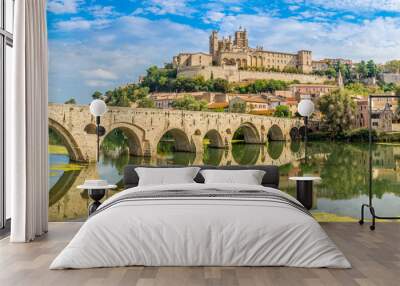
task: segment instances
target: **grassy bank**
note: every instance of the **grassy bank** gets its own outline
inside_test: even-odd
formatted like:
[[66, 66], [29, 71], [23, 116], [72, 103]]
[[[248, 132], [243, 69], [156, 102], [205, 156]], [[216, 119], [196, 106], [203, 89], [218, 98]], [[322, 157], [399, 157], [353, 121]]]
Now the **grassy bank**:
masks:
[[[324, 131], [316, 131], [308, 133], [308, 139], [315, 141], [334, 141], [357, 142], [369, 142], [369, 130], [366, 128], [361, 128], [359, 129], [355, 129], [342, 132], [334, 134], [332, 132]], [[378, 142], [400, 142], [400, 132], [377, 132], [376, 130], [372, 130], [372, 137], [373, 141]]]
[[59, 145], [48, 145], [48, 150], [49, 154], [67, 155], [68, 155], [68, 151], [65, 146]]
[[50, 171], [65, 171], [63, 172], [72, 171], [76, 171], [80, 170], [85, 166], [83, 165], [73, 163], [69, 163], [67, 164], [59, 164], [51, 165], [50, 167]]

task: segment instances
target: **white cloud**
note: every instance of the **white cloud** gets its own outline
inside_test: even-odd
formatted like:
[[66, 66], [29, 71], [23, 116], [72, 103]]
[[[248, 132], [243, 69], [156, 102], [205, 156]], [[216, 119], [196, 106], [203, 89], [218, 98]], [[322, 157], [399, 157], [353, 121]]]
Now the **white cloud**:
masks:
[[225, 14], [221, 12], [211, 11], [207, 11], [203, 18], [205, 23], [213, 23], [221, 21], [225, 16]]
[[385, 11], [400, 12], [400, 0], [336, 0], [332, 1], [320, 0], [307, 0], [305, 4], [309, 4], [331, 9], [340, 10], [361, 11]]
[[110, 23], [111, 21], [107, 19], [101, 19], [89, 20], [79, 17], [74, 17], [70, 19], [57, 22], [56, 23], [56, 27], [58, 30], [65, 31], [84, 30], [88, 30], [94, 28], [94, 29], [98, 29], [107, 27]]
[[114, 73], [108, 70], [106, 70], [102, 68], [96, 68], [98, 69], [87, 70], [83, 70], [81, 71], [82, 75], [86, 77], [87, 78], [91, 78], [103, 80], [114, 80], [118, 78]]
[[72, 13], [77, 13], [79, 6], [83, 1], [79, 0], [49, 0], [48, 3], [47, 10], [55, 14], [60, 14], [69, 13], [74, 14]]
[[292, 5], [287, 8], [291, 11], [295, 11], [299, 9], [301, 7], [297, 5]]
[[328, 21], [329, 19], [329, 17], [333, 16], [335, 13], [327, 11], [309, 10], [305, 10], [307, 11], [300, 12], [298, 18], [301, 19], [307, 19], [317, 21]]
[[116, 35], [110, 34], [106, 34], [102, 35], [99, 35], [94, 37], [98, 44], [102, 44], [103, 45], [112, 43], [116, 38]]
[[111, 85], [109, 84], [113, 84], [109, 81], [99, 80], [86, 80], [85, 83], [87, 86], [95, 88], [103, 88], [109, 86]]
[[154, 14], [161, 15], [169, 14], [176, 15], [180, 15], [189, 16], [195, 12], [194, 8], [190, 7], [189, 2], [188, 0], [147, 0], [149, 1], [145, 1], [143, 10]]
[[101, 18], [115, 16], [119, 15], [118, 14], [113, 6], [106, 6], [94, 5], [96, 6], [89, 7], [88, 10], [94, 17]]

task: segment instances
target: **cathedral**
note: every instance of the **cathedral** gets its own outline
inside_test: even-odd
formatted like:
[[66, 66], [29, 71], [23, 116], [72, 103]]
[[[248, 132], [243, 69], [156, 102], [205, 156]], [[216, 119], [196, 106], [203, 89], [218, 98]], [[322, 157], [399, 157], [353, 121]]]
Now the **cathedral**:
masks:
[[312, 73], [312, 55], [311, 51], [302, 50], [295, 53], [291, 53], [267, 51], [260, 47], [253, 48], [249, 47], [248, 38], [248, 34], [246, 29], [240, 29], [234, 33], [234, 37], [230, 36], [228, 38], [224, 37], [220, 39], [217, 31], [213, 31], [209, 38], [209, 53], [197, 52], [199, 53], [181, 53], [173, 58], [173, 64], [176, 68], [203, 66], [235, 66], [239, 69], [254, 69], [259, 68], [265, 70], [285, 71], [290, 69], [293, 70], [295, 69], [303, 73]]

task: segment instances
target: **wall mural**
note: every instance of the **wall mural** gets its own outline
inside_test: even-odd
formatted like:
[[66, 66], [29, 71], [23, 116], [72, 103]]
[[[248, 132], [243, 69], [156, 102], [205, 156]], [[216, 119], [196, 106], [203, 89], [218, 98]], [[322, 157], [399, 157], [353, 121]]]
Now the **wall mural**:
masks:
[[[121, 187], [123, 167], [127, 164], [174, 165], [238, 165], [273, 164], [281, 167], [281, 189], [294, 195], [295, 183], [288, 180], [289, 176], [309, 174], [323, 178], [316, 186], [313, 214], [321, 221], [356, 221], [359, 215], [359, 206], [367, 197], [368, 162], [367, 137], [368, 104], [367, 95], [373, 93], [400, 93], [400, 6], [383, 3], [376, 5], [369, 1], [266, 1], [192, 1], [180, 0], [118, 1], [48, 0], [48, 23], [50, 58], [49, 85], [49, 140], [50, 184], [49, 217], [51, 221], [83, 220], [87, 217], [88, 195], [75, 187], [86, 179], [102, 178]], [[374, 151], [374, 202], [384, 215], [398, 215], [400, 207], [399, 166], [400, 160], [398, 100], [378, 99], [373, 104], [372, 126], [377, 140], [387, 142], [376, 144]], [[105, 100], [109, 111], [100, 119], [105, 131], [100, 140], [100, 160], [96, 163], [96, 123], [88, 108], [92, 99]], [[303, 120], [297, 112], [297, 104], [304, 98], [312, 99], [316, 107], [309, 124], [309, 140], [307, 148], [302, 139], [305, 130]]]

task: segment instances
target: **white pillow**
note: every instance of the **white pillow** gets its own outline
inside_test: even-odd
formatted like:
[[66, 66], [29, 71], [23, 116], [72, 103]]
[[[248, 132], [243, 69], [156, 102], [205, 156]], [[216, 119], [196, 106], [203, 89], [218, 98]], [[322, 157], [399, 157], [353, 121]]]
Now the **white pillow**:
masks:
[[216, 183], [227, 183], [240, 184], [257, 185], [261, 185], [263, 178], [265, 174], [265, 171], [259, 170], [220, 170], [208, 169], [200, 171], [205, 180], [205, 184]]
[[172, 168], [153, 168], [139, 167], [134, 169], [138, 175], [139, 179], [138, 186], [157, 185], [176, 184], [195, 183], [194, 179], [201, 168], [197, 167]]

